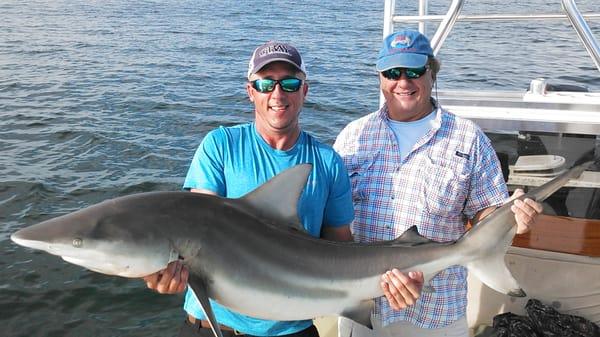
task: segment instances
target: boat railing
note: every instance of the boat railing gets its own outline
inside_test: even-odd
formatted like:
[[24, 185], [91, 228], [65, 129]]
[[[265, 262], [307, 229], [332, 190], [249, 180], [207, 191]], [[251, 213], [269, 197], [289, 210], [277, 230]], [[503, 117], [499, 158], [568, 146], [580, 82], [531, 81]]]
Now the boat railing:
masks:
[[448, 35], [457, 21], [512, 21], [568, 19], [575, 30], [580, 40], [586, 49], [597, 69], [600, 71], [600, 45], [593, 35], [585, 18], [592, 19], [600, 19], [600, 13], [594, 13], [582, 14], [577, 7], [574, 0], [561, 0], [562, 6], [564, 13], [552, 14], [501, 14], [479, 15], [459, 15], [465, 3], [465, 0], [453, 0], [449, 7], [448, 12], [444, 15], [428, 15], [428, 0], [419, 0], [418, 11], [418, 15], [396, 15], [395, 10], [395, 0], [385, 0], [383, 35], [385, 37], [393, 32], [395, 23], [418, 23], [418, 29], [422, 32], [426, 31], [427, 23], [441, 21], [434, 36], [431, 39], [432, 46], [435, 54], [439, 51]]
[[[589, 88], [560, 84], [556, 85], [543, 78], [531, 78], [528, 91], [483, 91], [478, 89], [454, 91], [450, 90], [436, 90], [436, 96], [443, 106], [458, 115], [475, 121], [486, 131], [524, 131], [583, 134], [596, 136], [600, 145], [600, 92], [587, 90]], [[457, 22], [468, 21], [507, 21], [546, 20], [563, 20], [568, 19], [600, 72], [600, 48], [585, 19], [600, 19], [600, 13], [581, 13], [573, 0], [560, 0], [564, 13], [552, 14], [501, 14], [467, 15], [461, 14], [466, 0], [452, 0], [445, 15], [429, 15], [429, 0], [418, 0], [418, 15], [398, 15], [395, 11], [396, 0], [385, 0], [383, 35], [386, 36], [395, 31], [395, 25], [401, 23], [418, 24], [418, 30], [426, 34], [430, 22], [440, 22], [431, 40], [435, 55], [439, 50]], [[380, 95], [380, 105], [385, 101]]]
[[[436, 90], [434, 95], [444, 107], [455, 114], [473, 121], [479, 125], [489, 136], [502, 141], [497, 150], [509, 155], [509, 164], [523, 154], [511, 146], [525, 142], [520, 139], [542, 139], [546, 143], [539, 153], [526, 153], [536, 155], [563, 154], [569, 158], [571, 165], [580, 149], [590, 149], [600, 157], [600, 93], [578, 85], [554, 84], [544, 78], [531, 78], [528, 90]], [[468, 21], [490, 22], [495, 21], [568, 20], [600, 72], [600, 48], [585, 19], [600, 19], [600, 13], [581, 13], [573, 0], [561, 0], [563, 13], [553, 14], [500, 14], [468, 15], [460, 14], [467, 0], [452, 0], [445, 15], [429, 15], [429, 0], [418, 0], [418, 15], [396, 15], [395, 10], [396, 0], [386, 0], [384, 10], [384, 37], [395, 31], [395, 25], [401, 23], [418, 24], [418, 30], [426, 34], [429, 23], [439, 22], [436, 32], [430, 39], [436, 55], [457, 22]], [[533, 186], [549, 179], [548, 177], [528, 177], [514, 173], [510, 175], [509, 182], [515, 185]], [[600, 172], [595, 171], [573, 183], [575, 187], [600, 188]], [[380, 104], [384, 104], [384, 97], [380, 98]]]

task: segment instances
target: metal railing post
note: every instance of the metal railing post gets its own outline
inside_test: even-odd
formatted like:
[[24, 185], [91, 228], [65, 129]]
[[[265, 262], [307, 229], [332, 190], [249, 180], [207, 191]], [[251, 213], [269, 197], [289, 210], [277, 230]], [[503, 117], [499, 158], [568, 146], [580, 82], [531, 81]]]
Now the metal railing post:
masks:
[[[419, 16], [424, 16], [428, 14], [428, 0], [419, 0]], [[422, 33], [426, 35], [427, 26], [427, 22], [425, 21], [419, 21], [418, 26], [418, 30]]]
[[[390, 34], [394, 32], [394, 22], [393, 18], [395, 14], [395, 0], [385, 0], [384, 5], [384, 14], [383, 35], [382, 40]], [[380, 108], [385, 103], [385, 99], [382, 92], [380, 90], [380, 95], [379, 102]]]
[[461, 11], [464, 4], [464, 0], [453, 0], [447, 13], [443, 20], [440, 24], [435, 34], [431, 40], [432, 50], [433, 48], [434, 55], [437, 55], [443, 43], [448, 35], [452, 29]]
[[394, 23], [393, 18], [395, 14], [395, 0], [385, 0], [384, 5], [384, 13], [383, 34], [383, 38], [390, 34], [394, 31]]
[[577, 33], [579, 38], [585, 47], [597, 68], [600, 72], [600, 48], [598, 43], [585, 20], [582, 16], [576, 5], [574, 0], [562, 0], [562, 6], [565, 11], [570, 22]]

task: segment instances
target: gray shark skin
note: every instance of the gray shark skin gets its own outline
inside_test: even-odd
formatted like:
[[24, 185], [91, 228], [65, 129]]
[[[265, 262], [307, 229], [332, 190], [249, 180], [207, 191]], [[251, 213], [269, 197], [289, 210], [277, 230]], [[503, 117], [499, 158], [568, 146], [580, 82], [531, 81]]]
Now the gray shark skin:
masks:
[[[426, 281], [448, 266], [460, 264], [465, 266], [486, 284], [499, 292], [515, 296], [526, 295], [506, 267], [503, 257], [515, 234], [515, 220], [508, 204], [497, 209], [454, 243], [437, 243], [420, 236], [414, 227], [396, 240], [369, 244], [329, 241], [312, 237], [304, 232], [297, 218], [296, 204], [312, 170], [312, 164], [301, 164], [283, 172], [244, 197], [233, 199], [188, 192], [155, 192], [135, 194], [105, 201], [87, 208], [19, 230], [10, 237], [17, 244], [61, 256], [64, 260], [104, 274], [136, 278], [162, 270], [171, 261], [181, 258], [190, 272], [189, 283], [201, 304], [216, 336], [222, 336], [212, 312], [208, 297], [238, 312], [263, 319], [288, 320], [310, 319], [327, 315], [345, 316], [368, 326], [372, 299], [383, 295], [380, 283], [381, 274], [394, 267], [405, 272], [419, 270], [424, 272]], [[590, 163], [573, 168], [521, 197], [542, 201], [572, 178], [578, 177]]]

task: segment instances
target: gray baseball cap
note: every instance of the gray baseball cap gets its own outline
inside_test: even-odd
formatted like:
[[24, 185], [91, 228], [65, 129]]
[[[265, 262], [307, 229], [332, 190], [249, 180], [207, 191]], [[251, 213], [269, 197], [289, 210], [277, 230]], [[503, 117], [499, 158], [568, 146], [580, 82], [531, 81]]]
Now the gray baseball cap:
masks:
[[248, 78], [259, 71], [264, 67], [269, 64], [277, 61], [286, 62], [292, 65], [302, 72], [307, 76], [307, 72], [305, 68], [305, 65], [300, 54], [297, 49], [289, 44], [275, 41], [269, 41], [255, 49], [249, 62], [248, 75], [247, 73]]

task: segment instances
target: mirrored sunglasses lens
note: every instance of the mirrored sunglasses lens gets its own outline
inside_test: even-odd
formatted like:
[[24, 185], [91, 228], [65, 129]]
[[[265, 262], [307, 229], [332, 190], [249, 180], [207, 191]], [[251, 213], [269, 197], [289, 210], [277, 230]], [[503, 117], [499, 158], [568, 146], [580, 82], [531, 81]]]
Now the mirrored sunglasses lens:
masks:
[[283, 90], [287, 92], [295, 92], [299, 90], [301, 86], [302, 82], [300, 79], [292, 78], [288, 78], [290, 79], [284, 79], [279, 81], [280, 84], [282, 89]]
[[276, 81], [269, 79], [261, 79], [253, 81], [253, 85], [256, 90], [262, 93], [267, 92], [273, 91]]
[[392, 80], [398, 80], [401, 76], [401, 68], [393, 68], [387, 70], [382, 73], [385, 78]]
[[386, 78], [392, 80], [399, 80], [403, 71], [405, 72], [407, 78], [412, 79], [416, 79], [422, 76], [426, 71], [428, 67], [422, 67], [420, 68], [394, 68], [386, 70], [381, 74]]
[[423, 67], [419, 68], [410, 68], [406, 69], [406, 75], [408, 78], [415, 79], [420, 77], [425, 73], [427, 68], [426, 67]]

